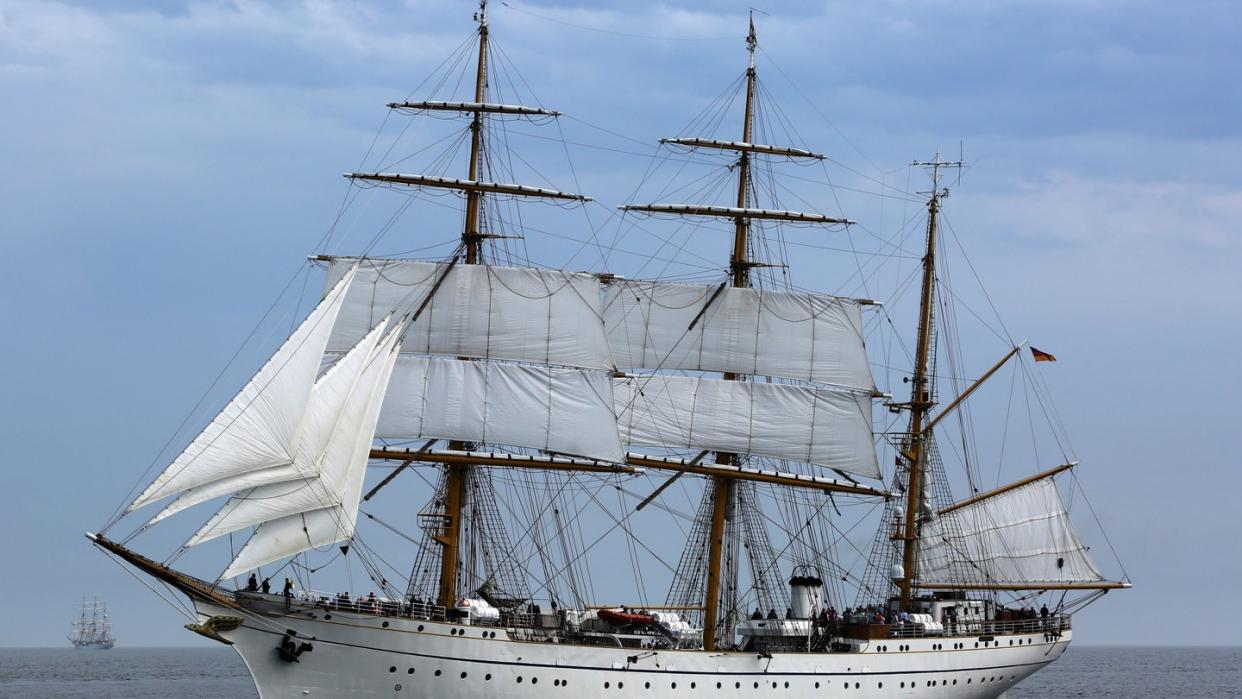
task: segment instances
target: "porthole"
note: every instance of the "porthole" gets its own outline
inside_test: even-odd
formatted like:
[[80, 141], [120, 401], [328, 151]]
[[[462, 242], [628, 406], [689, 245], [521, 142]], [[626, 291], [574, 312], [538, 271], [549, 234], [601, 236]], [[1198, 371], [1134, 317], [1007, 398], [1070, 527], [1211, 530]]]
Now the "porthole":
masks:
[[740, 682], [735, 682], [735, 689], [740, 689]]
[[650, 687], [650, 682], [645, 682], [644, 684], [644, 688], [647, 689], [651, 688]]
[[[523, 677], [521, 676], [517, 676], [516, 681], [518, 684], [522, 683], [523, 679]], [[606, 686], [607, 688], [607, 683]]]
[[554, 679], [554, 686], [559, 686], [560, 684], [560, 680], [558, 679]]
[[754, 682], [754, 688], [758, 690], [759, 684], [758, 682]]
[[787, 680], [784, 684], [784, 688], [788, 689], [789, 687], [790, 686], [788, 681]]
[[860, 683], [856, 682], [854, 686], [855, 689], [859, 689], [860, 687]]
[[466, 679], [467, 675], [467, 672], [464, 671], [460, 673], [460, 678], [462, 679]]
[[424, 631], [424, 626], [420, 624], [417, 628], [417, 631], [421, 632]]
[[696, 682], [691, 682], [690, 688], [692, 689], [696, 689]]
[[[440, 669], [436, 669], [434, 673], [434, 675], [438, 677], [441, 676], [442, 672]], [[520, 677], [519, 680], [520, 682]]]
[[819, 689], [820, 688], [820, 684], [817, 680], [817, 682], [815, 682], [815, 689]]
[[492, 679], [492, 675], [489, 673], [487, 674], [485, 674], [485, 681], [489, 681]]
[[905, 688], [905, 683], [903, 680], [900, 685], [901, 688]]
[[382, 622], [382, 628], [388, 628], [389, 626], [389, 622], [387, 621]]
[[671, 688], [674, 689], [676, 689], [676, 682], [672, 682], [671, 684]]
[[389, 671], [391, 673], [395, 673], [396, 669], [396, 667], [394, 666], [390, 666]]
[[407, 669], [407, 674], [411, 674], [411, 675], [415, 673], [415, 668], [411, 667]]
[[537, 684], [537, 677], [532, 677], [531, 680], [531, 684]]
[[331, 614], [325, 614], [325, 617], [324, 615], [325, 620], [329, 620], [333, 617], [332, 616]]
[[619, 689], [623, 688], [624, 684], [623, 682], [618, 682], [617, 687]]
[[606, 681], [604, 684], [604, 687], [605, 689], [609, 689], [610, 687], [610, 683]]
[[881, 689], [883, 688], [883, 682], [879, 682], [877, 686]]
[[721, 682], [717, 682], [716, 685], [717, 689], [721, 689], [722, 688], [722, 684]]
[[394, 685], [394, 691], [401, 691], [402, 687], [402, 685], [398, 683]]

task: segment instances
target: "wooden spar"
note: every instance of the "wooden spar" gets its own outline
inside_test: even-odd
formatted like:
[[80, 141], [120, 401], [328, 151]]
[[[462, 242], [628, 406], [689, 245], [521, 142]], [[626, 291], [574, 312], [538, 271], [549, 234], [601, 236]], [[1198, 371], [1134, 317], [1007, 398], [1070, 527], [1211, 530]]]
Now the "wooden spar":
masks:
[[605, 473], [635, 474], [647, 469], [769, 484], [779, 486], [874, 497], [889, 498], [891, 493], [855, 483], [845, 482], [827, 478], [745, 468], [731, 465], [704, 464], [678, 459], [627, 454], [626, 464], [618, 465], [596, 460], [561, 457], [534, 457], [504, 453], [460, 451], [431, 451], [412, 459], [417, 452], [413, 450], [384, 448], [370, 450], [370, 458], [377, 459], [468, 466], [481, 466]]
[[381, 489], [385, 487], [413, 462], [417, 457], [425, 452], [438, 441], [433, 439], [425, 443], [423, 447], [411, 455], [363, 497], [363, 502], [368, 501], [378, 493]]
[[[626, 205], [617, 208], [626, 211], [706, 216], [734, 220], [747, 219], [758, 219], [821, 224], [853, 224], [852, 220], [827, 216], [819, 214], [748, 207], [743, 206], [733, 207], [706, 205], [678, 204], [651, 204], [647, 205]], [[741, 158], [746, 159], [746, 153]]]
[[913, 590], [912, 583], [916, 575], [918, 540], [918, 513], [920, 509], [923, 486], [922, 481], [925, 458], [923, 446], [923, 420], [932, 406], [930, 387], [928, 381], [928, 365], [931, 349], [934, 300], [935, 254], [939, 197], [934, 183], [932, 196], [928, 203], [928, 222], [923, 269], [918, 337], [910, 403], [911, 417], [910, 442], [904, 452], [908, 462], [907, 492], [904, 527], [900, 537], [903, 541], [903, 576], [900, 582], [900, 610], [908, 610]]
[[87, 538], [101, 549], [118, 557], [143, 572], [180, 590], [192, 598], [200, 599], [234, 609], [241, 609], [233, 598], [224, 594], [212, 584], [195, 577], [179, 572], [139, 554], [119, 543], [111, 541], [100, 534], [86, 533]]
[[1079, 462], [1070, 462], [1003, 486], [982, 493], [939, 510], [937, 514], [941, 516], [1027, 485], [1059, 474], [1076, 466]]
[[[719, 618], [719, 598], [722, 569], [722, 556], [726, 524], [726, 513], [731, 513], [734, 505], [734, 489], [730, 480], [718, 477], [713, 479], [712, 498], [712, 517], [708, 543], [708, 563], [704, 602], [703, 648], [708, 651], [717, 649], [717, 625]], [[750, 218], [737, 214], [734, 218], [734, 244], [730, 262], [733, 288], [750, 287], [750, 266], [747, 259]], [[749, 60], [746, 76], [747, 87], [742, 142], [749, 143], [751, 139], [754, 109], [755, 68], [754, 53], [757, 43], [752, 16], [747, 42]], [[746, 211], [749, 200], [750, 178], [750, 153], [741, 150], [738, 165], [737, 210]], [[727, 452], [717, 452], [716, 463], [728, 466], [735, 465], [735, 455]], [[732, 373], [724, 373], [724, 380], [738, 380], [738, 376]]]
[[[722, 478], [714, 478], [713, 483], [713, 504], [705, 596], [703, 631], [703, 650], [714, 650], [717, 645], [716, 627], [719, 619], [719, 594], [722, 572], [722, 557], [725, 532], [726, 517], [733, 503], [732, 481]], [[718, 458], [732, 459], [730, 454], [718, 454]]]
[[908, 461], [907, 495], [904, 522], [899, 537], [903, 542], [902, 575], [900, 582], [900, 609], [908, 611], [917, 573], [919, 534], [918, 514], [921, 509], [924, 473], [926, 465], [926, 444], [931, 438], [931, 432], [924, 428], [924, 422], [934, 404], [929, 361], [933, 348], [935, 260], [939, 206], [941, 198], [947, 195], [947, 190], [941, 191], [939, 187], [939, 169], [945, 166], [961, 167], [961, 163], [951, 163], [941, 160], [938, 153], [933, 161], [913, 163], [932, 167], [932, 189], [928, 204], [928, 221], [921, 290], [918, 337], [909, 408], [911, 412], [909, 443], [901, 453]]
[[[355, 180], [370, 181], [419, 186], [462, 190], [466, 192], [468, 208], [470, 200], [486, 193], [554, 199], [560, 199], [580, 201], [592, 201], [591, 197], [562, 191], [525, 185], [479, 181], [473, 175], [468, 179], [462, 179], [415, 174], [385, 173], [345, 173], [344, 177]], [[476, 216], [479, 208], [476, 202], [475, 209]]]
[[827, 156], [802, 149], [752, 143], [699, 138], [664, 138], [659, 141], [665, 144], [681, 145], [696, 148], [710, 148], [742, 152], [758, 153], [791, 157], [809, 158], [823, 160]]
[[[458, 582], [458, 563], [460, 552], [461, 521], [470, 477], [469, 465], [445, 464], [444, 521], [443, 532], [435, 538], [442, 546], [441, 566], [439, 580], [439, 605], [447, 608], [456, 607]], [[484, 191], [478, 187], [483, 145], [483, 112], [474, 112], [471, 124], [471, 147], [468, 180], [477, 186], [466, 189], [467, 199], [462, 241], [466, 251], [465, 263], [470, 265], [478, 264], [481, 260], [482, 241], [478, 230], [480, 203]], [[488, 31], [485, 0], [480, 0], [479, 25], [479, 45], [474, 102], [483, 103], [486, 89]], [[466, 446], [463, 442], [453, 441], [449, 443], [449, 449], [461, 449]]]
[[[678, 471], [659, 486], [649, 495], [645, 498], [635, 507], [635, 512], [640, 511], [661, 494], [677, 480], [688, 471]], [[703, 451], [687, 464], [690, 466], [696, 466], [709, 452]]]
[[1034, 581], [1010, 583], [998, 582], [986, 583], [916, 582], [913, 587], [926, 590], [973, 590], [1018, 591], [1071, 590], [1098, 590], [1131, 589], [1132, 583], [1114, 581], [1082, 582], [1041, 582]]
[[1015, 346], [1003, 357], [969, 387], [938, 414], [928, 422], [923, 431], [928, 432], [945, 417], [960, 405], [977, 389], [982, 385], [1014, 356], [1020, 351], [1022, 344]]
[[400, 110], [453, 111], [465, 113], [481, 113], [556, 117], [562, 114], [558, 111], [526, 106], [476, 102], [423, 101], [415, 102], [406, 101], [386, 104], [388, 108]]
[[613, 473], [634, 474], [638, 472], [633, 466], [615, 465], [609, 463], [584, 459], [554, 458], [539, 458], [503, 453], [476, 452], [459, 450], [445, 451], [431, 451], [421, 454], [407, 450], [383, 449], [372, 449], [369, 458], [404, 461], [409, 460], [424, 463], [434, 463], [451, 466], [488, 466], [522, 468], [538, 470], [560, 470], [582, 472]]

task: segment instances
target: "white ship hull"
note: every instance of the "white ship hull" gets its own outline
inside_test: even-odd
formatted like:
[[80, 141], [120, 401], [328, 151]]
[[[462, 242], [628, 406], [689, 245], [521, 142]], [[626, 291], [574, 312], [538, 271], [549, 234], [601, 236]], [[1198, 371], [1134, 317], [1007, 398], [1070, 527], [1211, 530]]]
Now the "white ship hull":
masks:
[[[1072, 639], [1068, 629], [1056, 637], [1040, 634], [865, 640], [856, 653], [774, 653], [768, 658], [752, 652], [655, 651], [523, 641], [511, 637], [505, 629], [334, 611], [295, 609], [293, 614], [269, 616], [249, 614], [240, 627], [220, 634], [232, 642], [249, 669], [261, 699], [292, 697], [527, 697], [541, 699], [557, 696], [667, 697], [700, 694], [717, 697], [789, 696], [816, 693], [862, 697], [931, 697], [976, 698], [995, 697], [1059, 657]], [[289, 629], [314, 647], [293, 662], [282, 660], [276, 650]], [[214, 615], [234, 616], [237, 612], [199, 601], [198, 610], [204, 621]]]

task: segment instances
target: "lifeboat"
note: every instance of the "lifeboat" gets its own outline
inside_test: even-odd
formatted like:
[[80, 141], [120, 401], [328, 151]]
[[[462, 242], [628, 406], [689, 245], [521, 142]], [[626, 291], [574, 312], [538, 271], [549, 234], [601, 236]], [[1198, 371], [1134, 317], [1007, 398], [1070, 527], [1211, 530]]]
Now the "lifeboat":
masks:
[[651, 614], [630, 612], [630, 611], [602, 609], [597, 611], [597, 616], [603, 621], [613, 626], [644, 626], [653, 623], [655, 619]]

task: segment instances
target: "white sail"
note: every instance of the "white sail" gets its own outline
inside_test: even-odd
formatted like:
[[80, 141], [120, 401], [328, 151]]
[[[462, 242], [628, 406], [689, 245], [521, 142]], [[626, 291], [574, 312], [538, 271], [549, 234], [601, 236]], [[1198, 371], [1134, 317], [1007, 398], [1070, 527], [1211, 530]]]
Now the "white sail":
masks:
[[228, 476], [184, 491], [171, 503], [148, 522], [146, 526], [150, 526], [184, 509], [217, 497], [264, 485], [316, 476], [327, 441], [354, 388], [355, 383], [370, 359], [370, 353], [386, 324], [386, 319], [347, 354], [325, 371], [315, 383], [305, 405], [302, 425], [294, 451], [294, 458], [290, 463]]
[[608, 340], [618, 366], [629, 368], [699, 370], [773, 376], [869, 390], [875, 387], [864, 347], [861, 311], [859, 301], [823, 295], [674, 283], [621, 281], [610, 284], [605, 295], [604, 314]]
[[962, 576], [963, 562], [980, 580], [1002, 583], [1050, 583], [1093, 582], [1104, 580], [1073, 527], [1052, 478], [1045, 478], [948, 513], [924, 525], [921, 530], [918, 576], [921, 582], [971, 582], [953, 579]]
[[622, 441], [627, 444], [683, 449], [722, 451], [806, 462], [874, 478], [881, 477], [872, 436], [872, 409], [870, 393], [769, 383], [655, 375], [614, 380], [614, 391]]
[[320, 368], [321, 359], [348, 288], [355, 275], [355, 268], [344, 268], [321, 302], [255, 375], [198, 436], [129, 507], [128, 512], [173, 494], [228, 477], [264, 469], [290, 465], [294, 459], [294, 451], [306, 404]]
[[[403, 344], [403, 352], [458, 357], [490, 358], [611, 370], [614, 366], [602, 326], [599, 281], [592, 275], [531, 268], [516, 268], [458, 264], [449, 271], [449, 264], [398, 260], [362, 260], [329, 343], [329, 351], [344, 351], [364, 335], [382, 316], [414, 314], [424, 303], [441, 277], [443, 281], [410, 329]], [[356, 263], [349, 258], [333, 259], [327, 277], [329, 286]]]
[[394, 358], [388, 350], [397, 340], [398, 327], [379, 339], [387, 324], [386, 320], [359, 342], [340, 362], [331, 376], [333, 385], [345, 388], [343, 399], [310, 414], [299, 450], [299, 461], [303, 466], [303, 476], [241, 491], [227, 502], [185, 545], [192, 546], [225, 534], [286, 516], [339, 505], [347, 473], [352, 466], [359, 442], [362, 438], [369, 446], [374, 432], [371, 404], [377, 391], [376, 381], [387, 378], [391, 371], [387, 366]]
[[[330, 545], [351, 538], [354, 533], [368, 458], [375, 427], [398, 354], [397, 349], [403, 327], [397, 326], [380, 344], [356, 389], [360, 401], [352, 401], [350, 406], [358, 408], [358, 424], [337, 431], [328, 445], [319, 482], [327, 496], [323, 501], [327, 506], [269, 520], [261, 524], [221, 577], [229, 578], [256, 567], [314, 548]], [[365, 395], [365, 405], [360, 399]]]
[[526, 447], [614, 462], [625, 461], [618, 435], [609, 374], [599, 371], [403, 355], [399, 358], [381, 414], [376, 434], [380, 439], [447, 439]]

